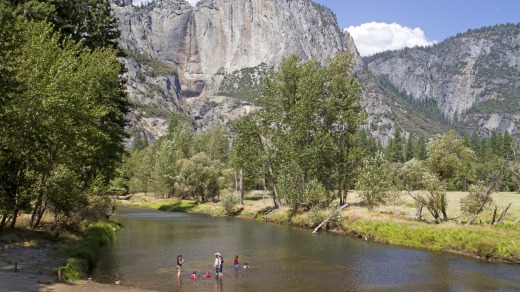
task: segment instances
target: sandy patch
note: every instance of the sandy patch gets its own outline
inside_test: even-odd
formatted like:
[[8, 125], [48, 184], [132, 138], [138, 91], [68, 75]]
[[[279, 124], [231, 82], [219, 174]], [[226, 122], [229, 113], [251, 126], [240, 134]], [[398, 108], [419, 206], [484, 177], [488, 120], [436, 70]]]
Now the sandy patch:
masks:
[[33, 239], [22, 238], [15, 234], [10, 234], [3, 236], [0, 240], [0, 291], [39, 291], [57, 280], [56, 275], [57, 268], [65, 259], [64, 251], [58, 251], [52, 242], [44, 239], [32, 238]]

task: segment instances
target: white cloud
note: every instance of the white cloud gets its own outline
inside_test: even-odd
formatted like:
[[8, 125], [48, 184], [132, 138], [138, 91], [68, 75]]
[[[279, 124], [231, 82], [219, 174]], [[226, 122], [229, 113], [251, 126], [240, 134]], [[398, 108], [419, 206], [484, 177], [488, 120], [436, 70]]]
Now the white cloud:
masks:
[[405, 47], [426, 46], [436, 43], [436, 41], [428, 41], [423, 31], [419, 28], [413, 28], [405, 27], [395, 23], [390, 24], [375, 22], [371, 22], [369, 23], [365, 23], [358, 26], [351, 26], [346, 29], [353, 38], [357, 48], [361, 56], [369, 56], [381, 51], [401, 49]]
[[[143, 3], [152, 2], [155, 0], [132, 0], [132, 4], [135, 6], [141, 5]], [[188, 2], [193, 6], [195, 6], [197, 2], [201, 1], [199, 0], [187, 0], [187, 2]]]

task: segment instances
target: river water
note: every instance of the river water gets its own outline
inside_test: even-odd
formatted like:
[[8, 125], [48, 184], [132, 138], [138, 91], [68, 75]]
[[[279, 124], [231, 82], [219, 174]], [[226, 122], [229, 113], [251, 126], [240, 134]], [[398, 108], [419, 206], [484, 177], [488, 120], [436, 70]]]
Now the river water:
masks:
[[[91, 277], [98, 282], [109, 283], [120, 280], [122, 285], [162, 291], [473, 291], [520, 291], [520, 266], [485, 262], [466, 257], [446, 253], [390, 246], [341, 235], [324, 233], [314, 234], [310, 230], [243, 219], [225, 219], [185, 213], [172, 213], [139, 209], [122, 208], [113, 219], [124, 226], [112, 243], [103, 248], [101, 258]], [[220, 252], [225, 258], [223, 279], [215, 280], [213, 264], [215, 252]], [[185, 259], [180, 279], [176, 277], [176, 257], [180, 253]], [[233, 259], [237, 254], [241, 264], [249, 263], [250, 269], [233, 268]], [[201, 278], [205, 272], [211, 272], [211, 278], [191, 280], [189, 277], [194, 270]]]

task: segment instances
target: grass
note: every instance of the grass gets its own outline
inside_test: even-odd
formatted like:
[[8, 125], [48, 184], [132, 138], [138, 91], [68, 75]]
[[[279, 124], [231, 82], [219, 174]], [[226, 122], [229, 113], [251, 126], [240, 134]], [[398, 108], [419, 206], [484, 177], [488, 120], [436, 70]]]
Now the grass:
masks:
[[119, 226], [113, 223], [107, 222], [98, 222], [88, 227], [84, 233], [83, 238], [75, 245], [70, 250], [70, 257], [61, 267], [61, 279], [67, 282], [77, 282], [96, 264], [99, 257], [99, 253], [101, 246], [112, 240], [114, 231], [120, 228]]
[[345, 223], [341, 228], [345, 233], [390, 244], [412, 247], [423, 248], [440, 251], [449, 251], [481, 258], [488, 260], [508, 262], [520, 262], [520, 225], [503, 224], [495, 227], [488, 226], [484, 227], [479, 226], [441, 225], [441, 226], [423, 223], [410, 225], [391, 222], [381, 222], [358, 220], [358, 221]]

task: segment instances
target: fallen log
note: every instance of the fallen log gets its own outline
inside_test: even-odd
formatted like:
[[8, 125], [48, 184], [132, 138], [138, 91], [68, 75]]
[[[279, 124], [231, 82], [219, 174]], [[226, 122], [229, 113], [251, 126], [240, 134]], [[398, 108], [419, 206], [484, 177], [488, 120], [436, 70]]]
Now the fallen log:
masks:
[[[320, 228], [330, 220], [332, 216], [330, 216], [326, 219], [314, 229], [312, 233], [317, 233]], [[338, 211], [340, 211], [349, 205], [348, 203], [346, 204], [345, 204], [338, 208]]]

